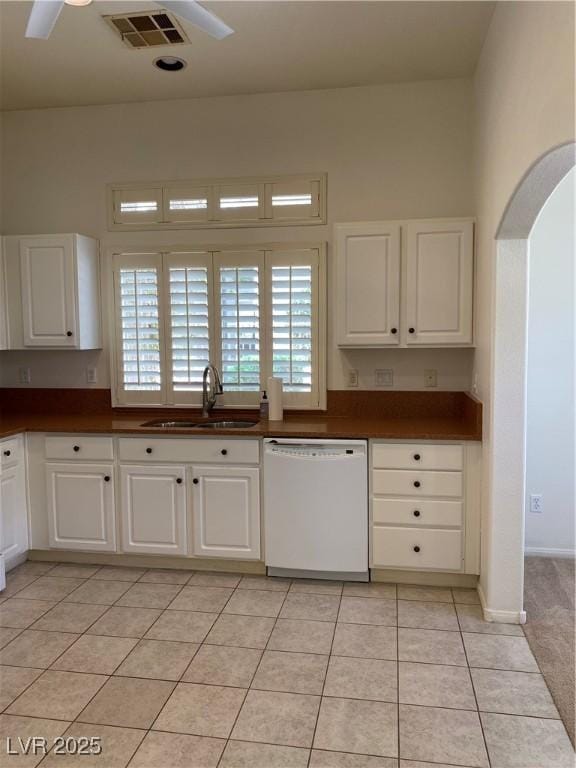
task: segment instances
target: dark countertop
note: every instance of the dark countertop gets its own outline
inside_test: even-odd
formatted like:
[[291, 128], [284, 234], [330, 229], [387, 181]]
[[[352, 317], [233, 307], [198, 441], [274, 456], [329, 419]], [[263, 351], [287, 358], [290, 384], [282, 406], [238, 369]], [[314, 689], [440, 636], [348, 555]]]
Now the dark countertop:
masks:
[[29, 415], [20, 414], [0, 418], [0, 439], [26, 431], [37, 432], [128, 434], [137, 435], [183, 435], [213, 437], [218, 436], [258, 437], [365, 438], [452, 440], [482, 440], [475, 424], [465, 420], [447, 417], [429, 418], [366, 418], [287, 415], [283, 422], [259, 422], [254, 427], [241, 429], [163, 428], [142, 427], [142, 422], [150, 419], [149, 414], [117, 417], [113, 414], [79, 414]]
[[[241, 429], [165, 428], [144, 427], [142, 423], [155, 419], [174, 419], [201, 420], [200, 410], [194, 409], [111, 408], [109, 390], [45, 389], [0, 389], [0, 438], [27, 431], [34, 432], [89, 433], [147, 435], [235, 436], [248, 437], [367, 438], [429, 440], [463, 440], [478, 441], [482, 439], [482, 404], [470, 394], [463, 392], [436, 392], [328, 391], [327, 411], [287, 411], [282, 422], [259, 422], [253, 427]], [[212, 419], [258, 419], [258, 411], [214, 409]]]

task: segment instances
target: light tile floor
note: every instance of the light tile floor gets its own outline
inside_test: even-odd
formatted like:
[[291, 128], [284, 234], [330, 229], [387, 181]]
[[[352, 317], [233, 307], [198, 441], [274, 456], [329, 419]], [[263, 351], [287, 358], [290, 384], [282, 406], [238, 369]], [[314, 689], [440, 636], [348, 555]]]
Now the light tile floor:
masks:
[[[573, 768], [574, 753], [547, 688], [519, 626], [484, 623], [475, 590], [279, 579], [258, 576], [81, 565], [56, 565], [29, 562], [11, 572], [0, 603], [0, 766], [135, 768], [399, 768]], [[58, 755], [53, 748], [47, 755], [7, 755], [7, 735], [18, 752], [18, 737], [45, 736], [50, 744], [58, 737], [101, 737], [102, 753], [98, 756]]]

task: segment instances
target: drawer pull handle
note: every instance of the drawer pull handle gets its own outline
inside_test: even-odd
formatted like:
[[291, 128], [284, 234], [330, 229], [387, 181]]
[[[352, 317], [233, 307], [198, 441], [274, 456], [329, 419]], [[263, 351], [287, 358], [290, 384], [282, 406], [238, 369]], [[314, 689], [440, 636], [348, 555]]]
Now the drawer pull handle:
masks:
[[176, 480], [177, 484], [182, 484], [182, 478], [177, 478]]
[[76, 445], [73, 446], [73, 451], [75, 452], [79, 452], [80, 450], [80, 446]]
[[197, 485], [199, 482], [198, 478], [194, 478], [193, 480], [193, 484]]
[[104, 477], [104, 481], [106, 482], [110, 482], [111, 477], [107, 475]]
[[413, 547], [413, 549], [415, 553], [419, 553], [420, 551], [420, 546], [417, 545]]
[[391, 333], [393, 334], [397, 334], [397, 328], [393, 327], [392, 329], [391, 327]]
[[73, 332], [71, 331], [67, 331], [67, 334], [66, 332], [67, 337], [71, 337], [73, 336]]
[[10, 450], [6, 450], [5, 452], [4, 450], [4, 455], [8, 457], [11, 455], [11, 451]]
[[413, 514], [415, 517], [419, 517], [421, 513], [420, 512], [419, 510], [415, 510], [414, 509]]
[[415, 332], [415, 328], [414, 327], [410, 327], [409, 329], [409, 333], [412, 334], [416, 333]]
[[146, 452], [147, 454], [151, 454], [152, 452], [152, 448], [148, 447], [150, 448], [146, 448]]
[[413, 482], [414, 487], [419, 488], [421, 485], [420, 481], [417, 480]]
[[226, 456], [228, 452], [227, 449], [222, 449], [221, 452], [222, 455]]
[[415, 453], [413, 457], [415, 461], [420, 461], [421, 459], [421, 455], [419, 453]]

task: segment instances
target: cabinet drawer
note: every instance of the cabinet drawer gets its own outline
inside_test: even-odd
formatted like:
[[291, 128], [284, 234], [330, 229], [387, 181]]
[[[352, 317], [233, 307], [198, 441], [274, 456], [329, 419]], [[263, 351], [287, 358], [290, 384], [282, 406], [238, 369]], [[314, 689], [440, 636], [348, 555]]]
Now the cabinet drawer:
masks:
[[461, 445], [415, 444], [374, 444], [372, 454], [373, 468], [392, 469], [410, 469], [414, 468], [426, 470], [461, 470], [463, 466], [463, 449]]
[[378, 567], [429, 569], [448, 570], [460, 570], [462, 566], [462, 535], [460, 531], [451, 531], [415, 528], [399, 528], [376, 526], [373, 530], [373, 566]]
[[46, 438], [46, 458], [54, 460], [66, 460], [77, 459], [81, 461], [95, 461], [114, 460], [114, 450], [112, 437], [106, 436], [93, 436], [73, 435], [71, 436], [50, 436]]
[[375, 498], [373, 502], [373, 523], [378, 524], [420, 526], [447, 527], [460, 527], [462, 523], [462, 501], [436, 501], [428, 499], [397, 499]]
[[461, 497], [463, 488], [462, 473], [454, 472], [396, 470], [373, 470], [373, 493], [379, 495], [396, 495], [416, 497], [422, 496], [427, 497], [432, 496]]
[[119, 455], [121, 461], [137, 461], [197, 463], [204, 463], [257, 464], [259, 460], [259, 440], [195, 438], [191, 439], [153, 438], [120, 438], [119, 443]]
[[15, 437], [0, 442], [0, 467], [5, 468], [14, 466], [20, 463], [24, 458], [22, 437]]

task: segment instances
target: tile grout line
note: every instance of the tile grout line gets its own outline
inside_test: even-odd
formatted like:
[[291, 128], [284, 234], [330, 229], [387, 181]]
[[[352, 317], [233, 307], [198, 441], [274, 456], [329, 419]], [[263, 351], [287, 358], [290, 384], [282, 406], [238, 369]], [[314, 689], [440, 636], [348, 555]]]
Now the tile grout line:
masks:
[[338, 621], [340, 614], [345, 584], [347, 582], [343, 582], [341, 591], [339, 596], [338, 607], [336, 614], [336, 618], [332, 635], [325, 674], [316, 717], [311, 741], [307, 764], [307, 767], [309, 768], [312, 757], [312, 752], [314, 748], [314, 744], [321, 710], [324, 699], [324, 694], [328, 673], [329, 673], [336, 632], [338, 625]]

